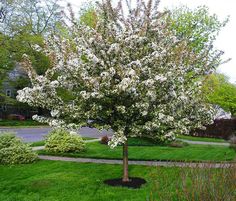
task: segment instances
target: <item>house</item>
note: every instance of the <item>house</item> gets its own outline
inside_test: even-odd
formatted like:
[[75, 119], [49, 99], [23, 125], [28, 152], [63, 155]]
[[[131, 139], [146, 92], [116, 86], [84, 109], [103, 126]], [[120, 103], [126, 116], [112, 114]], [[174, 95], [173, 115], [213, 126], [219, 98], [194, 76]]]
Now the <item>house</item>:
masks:
[[216, 112], [216, 113], [214, 117], [214, 119], [231, 119], [232, 117], [231, 113], [229, 112], [227, 112], [219, 106], [217, 105], [215, 106]]
[[18, 78], [23, 77], [27, 77], [27, 73], [25, 71], [20, 65], [20, 64], [16, 63], [18, 64], [16, 64], [14, 69], [8, 73], [8, 77], [5, 80], [2, 85], [2, 88], [1, 93], [10, 98], [14, 98], [15, 100], [17, 93], [17, 89], [15, 89], [15, 87], [10, 83], [16, 81]]

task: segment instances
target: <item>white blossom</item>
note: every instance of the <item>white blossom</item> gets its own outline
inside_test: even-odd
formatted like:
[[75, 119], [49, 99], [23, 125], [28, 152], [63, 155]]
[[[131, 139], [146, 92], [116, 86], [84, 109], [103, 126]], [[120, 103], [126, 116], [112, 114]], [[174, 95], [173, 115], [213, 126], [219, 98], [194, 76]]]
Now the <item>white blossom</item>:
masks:
[[[169, 14], [161, 15], [156, 9], [141, 5], [128, 15], [122, 18], [122, 11], [118, 9], [111, 10], [105, 1], [101, 4], [106, 6], [98, 10], [98, 16], [104, 16], [104, 12], [110, 13], [106, 19], [99, 19], [95, 28], [90, 28], [85, 25], [81, 25], [68, 27], [68, 39], [56, 33], [46, 41], [45, 52], [49, 55], [53, 55], [52, 60], [53, 67], [47, 70], [44, 75], [37, 75], [27, 55], [25, 55], [23, 64], [33, 85], [18, 91], [17, 99], [21, 102], [26, 103], [32, 106], [45, 108], [51, 112], [51, 117], [34, 116], [33, 119], [41, 122], [45, 122], [54, 127], [62, 126], [67, 128], [74, 129], [88, 124], [88, 120], [93, 120], [91, 124], [99, 128], [113, 128], [114, 134], [109, 144], [112, 148], [125, 142], [129, 136], [143, 136], [160, 140], [173, 139], [176, 134], [187, 134], [191, 129], [200, 128], [204, 125], [211, 123], [214, 112], [213, 108], [201, 100], [201, 84], [206, 73], [213, 71], [220, 61], [218, 51], [205, 47], [199, 52], [192, 51], [188, 46], [189, 38], [180, 38], [165, 21]], [[149, 9], [153, 12], [144, 12]], [[147, 13], [151, 14], [148, 18]]]

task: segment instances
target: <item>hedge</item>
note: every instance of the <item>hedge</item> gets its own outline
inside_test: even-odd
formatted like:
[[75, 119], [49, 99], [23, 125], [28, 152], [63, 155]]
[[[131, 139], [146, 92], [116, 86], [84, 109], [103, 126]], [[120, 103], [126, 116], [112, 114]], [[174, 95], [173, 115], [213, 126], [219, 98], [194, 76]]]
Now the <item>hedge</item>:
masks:
[[192, 135], [202, 137], [207, 137], [222, 138], [227, 140], [234, 134], [236, 134], [236, 118], [231, 118], [233, 119], [216, 119], [214, 122], [214, 124], [206, 126], [206, 130], [200, 130], [198, 129], [191, 132]]

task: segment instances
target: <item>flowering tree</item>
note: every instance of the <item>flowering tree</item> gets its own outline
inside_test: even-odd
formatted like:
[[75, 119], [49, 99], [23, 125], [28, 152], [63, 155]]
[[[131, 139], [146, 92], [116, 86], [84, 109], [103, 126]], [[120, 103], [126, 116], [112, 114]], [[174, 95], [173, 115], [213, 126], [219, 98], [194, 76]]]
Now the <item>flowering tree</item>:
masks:
[[[68, 27], [68, 37], [54, 35], [46, 42], [45, 51], [51, 59], [52, 68], [48, 69], [44, 76], [35, 74], [30, 61], [25, 55], [23, 64], [27, 70], [33, 86], [26, 88], [18, 92], [18, 100], [33, 106], [42, 107], [51, 111], [51, 117], [33, 116], [36, 120], [47, 123], [52, 126], [64, 126], [70, 128], [74, 128], [88, 124], [88, 120], [93, 120], [91, 124], [98, 128], [111, 128], [115, 132], [109, 144], [113, 148], [119, 143], [123, 143], [123, 162], [124, 168], [123, 181], [128, 183], [128, 152], [127, 137], [134, 136], [146, 136], [159, 140], [173, 139], [176, 134], [182, 133], [187, 134], [189, 130], [212, 122], [213, 109], [201, 100], [201, 84], [203, 77], [213, 71], [220, 63], [221, 52], [213, 49], [211, 42], [206, 44], [201, 51], [196, 51], [188, 45], [188, 37], [177, 37], [175, 32], [165, 20], [169, 12], [161, 13], [157, 11], [159, 0], [149, 0], [147, 4], [143, 0], [138, 0], [136, 6], [132, 7], [130, 1], [120, 1], [116, 8], [112, 5], [110, 0], [107, 0], [98, 5], [97, 15], [99, 19], [95, 28], [90, 27], [74, 22], [73, 26]], [[128, 12], [124, 12], [123, 6], [126, 5]]]

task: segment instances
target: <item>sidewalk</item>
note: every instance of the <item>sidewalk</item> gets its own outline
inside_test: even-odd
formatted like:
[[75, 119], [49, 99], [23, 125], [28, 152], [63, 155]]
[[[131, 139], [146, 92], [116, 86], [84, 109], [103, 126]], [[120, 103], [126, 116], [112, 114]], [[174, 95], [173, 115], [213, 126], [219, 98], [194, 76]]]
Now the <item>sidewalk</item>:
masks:
[[179, 138], [178, 140], [180, 140], [184, 142], [186, 142], [190, 144], [195, 144], [206, 145], [210, 145], [225, 146], [230, 146], [230, 144], [229, 143], [219, 142], [210, 142], [198, 141], [194, 141], [182, 139]]
[[[236, 163], [213, 163], [201, 162], [197, 163], [191, 162], [178, 162], [158, 161], [143, 161], [139, 160], [141, 161], [129, 161], [130, 166], [131, 165], [135, 165], [154, 166], [173, 167], [182, 167], [201, 168], [228, 168], [234, 166], [236, 166]], [[124, 162], [121, 160], [101, 159], [83, 158], [81, 158], [63, 157], [57, 156], [39, 155], [39, 158], [43, 160], [60, 161], [74, 162], [83, 163], [90, 163], [109, 164], [121, 164]]]

